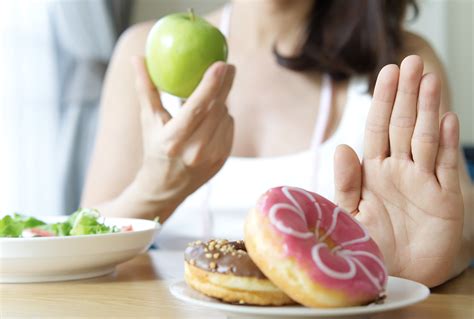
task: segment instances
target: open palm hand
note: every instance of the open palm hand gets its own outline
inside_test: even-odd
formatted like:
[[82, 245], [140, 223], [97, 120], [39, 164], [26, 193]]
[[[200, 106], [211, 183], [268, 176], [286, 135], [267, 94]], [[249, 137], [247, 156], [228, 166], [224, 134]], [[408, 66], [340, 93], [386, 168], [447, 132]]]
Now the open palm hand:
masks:
[[459, 124], [455, 114], [447, 112], [439, 122], [441, 83], [435, 74], [423, 74], [423, 62], [418, 56], [409, 56], [402, 63], [400, 69], [394, 65], [385, 66], [379, 74], [374, 92], [373, 101], [367, 120], [363, 161], [361, 165], [354, 151], [346, 146], [339, 146], [335, 158], [336, 202], [351, 213], [368, 228], [369, 232], [382, 250], [390, 274], [412, 279], [433, 286], [445, 281], [449, 275], [456, 255], [460, 248], [463, 224], [463, 203], [459, 180], [458, 166]]

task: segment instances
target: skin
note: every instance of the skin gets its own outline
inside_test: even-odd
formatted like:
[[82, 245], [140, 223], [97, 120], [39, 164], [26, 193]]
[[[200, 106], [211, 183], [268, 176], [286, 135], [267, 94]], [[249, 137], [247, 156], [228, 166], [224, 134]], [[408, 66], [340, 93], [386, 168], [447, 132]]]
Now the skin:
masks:
[[[95, 206], [105, 215], [166, 219], [185, 198], [214, 175], [221, 167], [229, 155], [257, 157], [289, 154], [308, 149], [316, 117], [321, 75], [315, 72], [295, 72], [282, 68], [275, 63], [270, 48], [277, 38], [280, 53], [291, 54], [298, 51], [298, 35], [312, 2], [308, 0], [295, 2], [275, 0], [271, 1], [235, 1], [230, 30], [240, 30], [231, 34], [229, 64], [217, 63], [209, 69], [199, 87], [174, 118], [162, 106], [159, 93], [151, 84], [143, 63], [145, 41], [152, 22], [132, 27], [120, 39], [107, 72], [101, 104], [101, 116], [96, 146], [83, 195], [83, 206]], [[386, 66], [379, 75], [365, 135], [364, 159], [362, 165], [349, 147], [340, 145], [335, 155], [336, 200], [339, 205], [351, 212], [365, 225], [384, 253], [390, 274], [411, 278], [431, 286], [439, 284], [463, 270], [468, 263], [471, 236], [472, 188], [459, 152], [459, 125], [455, 114], [448, 113], [449, 95], [446, 78], [440, 62], [430, 47], [422, 38], [406, 33], [405, 50], [400, 57], [415, 54], [402, 61], [400, 69], [394, 65]], [[335, 83], [333, 110], [326, 136], [330, 136], [337, 127], [345, 105], [347, 82]], [[210, 22], [218, 25], [220, 10], [208, 16]], [[299, 130], [291, 130], [297, 122]], [[296, 109], [295, 96], [299, 99]], [[284, 134], [290, 130], [295, 134]]]
[[340, 146], [335, 153], [337, 194], [337, 201], [367, 227], [371, 235], [383, 251], [390, 273], [423, 282], [430, 286], [439, 285], [450, 275], [454, 261], [461, 247], [463, 223], [463, 201], [459, 178], [459, 123], [456, 115], [448, 111], [439, 122], [441, 98], [440, 80], [434, 73], [423, 74], [423, 62], [419, 56], [409, 56], [403, 60], [401, 67], [390, 65], [383, 68], [379, 74], [366, 127], [364, 156], [362, 166], [353, 150], [347, 146]]

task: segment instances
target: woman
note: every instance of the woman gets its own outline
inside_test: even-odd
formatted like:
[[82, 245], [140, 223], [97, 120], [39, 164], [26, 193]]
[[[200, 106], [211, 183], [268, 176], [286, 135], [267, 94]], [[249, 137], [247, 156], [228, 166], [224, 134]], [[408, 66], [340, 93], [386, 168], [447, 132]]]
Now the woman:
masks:
[[[390, 274], [413, 279], [434, 286], [459, 273], [468, 262], [469, 223], [463, 221], [473, 211], [467, 195], [471, 188], [459, 151], [459, 126], [456, 115], [448, 112], [449, 94], [442, 66], [433, 51], [425, 41], [400, 29], [408, 1], [373, 1], [285, 0], [245, 1], [241, 0], [208, 16], [227, 35], [230, 49], [229, 64], [218, 62], [209, 68], [199, 86], [181, 108], [174, 98], [159, 93], [150, 82], [142, 56], [147, 34], [153, 23], [135, 26], [122, 36], [110, 65], [103, 92], [101, 123], [96, 147], [83, 197], [83, 205], [98, 207], [106, 215], [153, 218], [158, 215], [164, 223], [160, 245], [167, 246], [203, 236], [241, 237], [242, 221], [247, 211], [266, 188], [283, 184], [311, 189], [333, 199], [365, 225], [384, 253]], [[130, 62], [132, 56], [135, 72]]]

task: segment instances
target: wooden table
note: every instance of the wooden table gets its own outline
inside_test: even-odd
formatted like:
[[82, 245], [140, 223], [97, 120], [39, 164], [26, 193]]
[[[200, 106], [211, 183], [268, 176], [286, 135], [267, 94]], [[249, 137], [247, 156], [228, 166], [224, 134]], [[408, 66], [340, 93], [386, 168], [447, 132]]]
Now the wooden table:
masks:
[[[153, 250], [119, 266], [113, 275], [87, 280], [56, 283], [30, 284], [8, 284], [0, 285], [0, 318], [71, 318], [75, 317], [98, 318], [171, 318], [175, 319], [188, 318], [222, 319], [227, 318], [224, 314], [189, 305], [174, 298], [168, 290], [168, 284], [174, 280], [183, 278], [182, 252]], [[474, 268], [470, 268], [457, 278], [433, 290], [429, 298], [424, 302], [399, 310], [375, 315], [367, 318], [379, 319], [396, 318], [437, 319], [474, 318]]]

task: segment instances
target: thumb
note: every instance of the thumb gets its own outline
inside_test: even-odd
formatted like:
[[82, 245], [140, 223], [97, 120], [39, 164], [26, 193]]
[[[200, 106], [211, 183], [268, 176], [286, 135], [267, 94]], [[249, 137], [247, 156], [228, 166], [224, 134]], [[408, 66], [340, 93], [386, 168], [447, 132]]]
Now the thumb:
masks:
[[335, 196], [336, 204], [351, 214], [356, 211], [361, 197], [361, 187], [362, 183], [361, 170], [361, 164], [354, 150], [347, 145], [339, 145], [336, 149], [334, 159]]
[[136, 87], [140, 104], [143, 110], [150, 114], [157, 115], [162, 124], [165, 124], [172, 118], [168, 111], [164, 108], [161, 101], [160, 94], [155, 86], [152, 81], [148, 72], [147, 66], [144, 58], [140, 56], [134, 56], [131, 61], [133, 66], [135, 70], [136, 78]]

